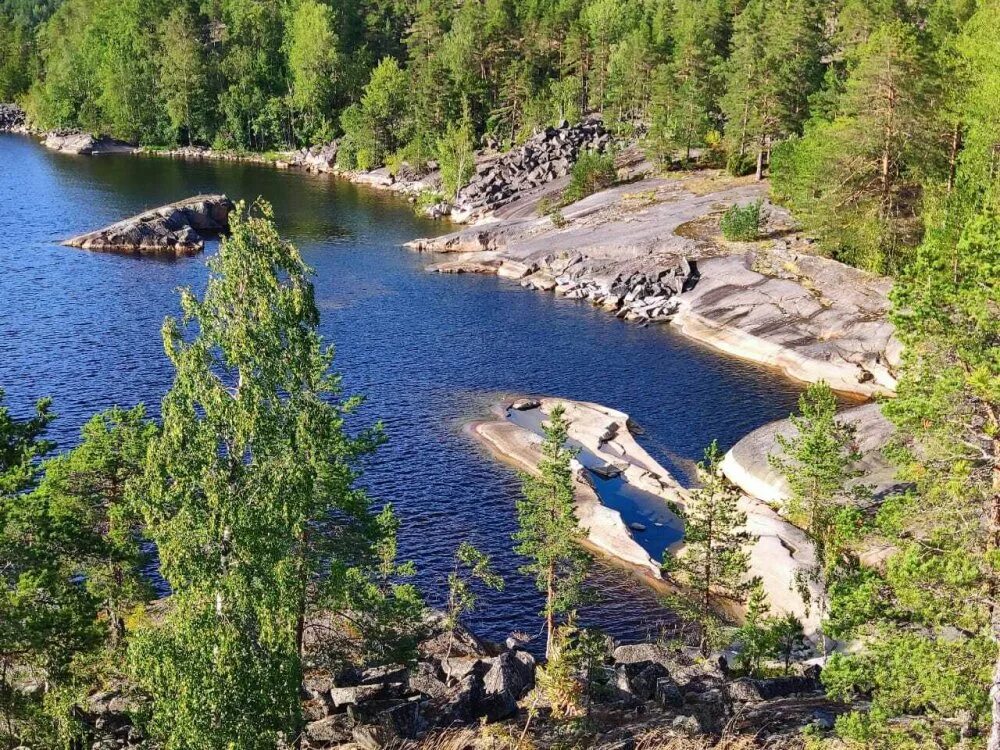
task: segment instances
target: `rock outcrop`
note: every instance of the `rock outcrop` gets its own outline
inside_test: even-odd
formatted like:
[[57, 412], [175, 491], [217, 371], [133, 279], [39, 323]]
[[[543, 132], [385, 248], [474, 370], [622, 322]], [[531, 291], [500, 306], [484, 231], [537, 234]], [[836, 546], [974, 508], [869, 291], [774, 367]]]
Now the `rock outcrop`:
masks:
[[[819, 625], [819, 608], [804, 603], [798, 589], [799, 579], [808, 581], [808, 573], [816, 564], [815, 548], [808, 536], [764, 502], [748, 494], [740, 498], [739, 509], [747, 515], [746, 530], [757, 538], [750, 550], [749, 576], [761, 578], [773, 612], [793, 614], [802, 622], [807, 634], [815, 634]], [[538, 399], [542, 412], [548, 413], [555, 404], [562, 404], [566, 409], [570, 440], [593, 457], [607, 456], [607, 463], [615, 466], [625, 481], [660, 498], [665, 512], [675, 505], [682, 509], [689, 501], [689, 493], [633, 439], [628, 426], [628, 415], [599, 405], [554, 398]], [[659, 565], [639, 543], [618, 512], [604, 505], [577, 462], [576, 501], [580, 526], [587, 530], [588, 546], [641, 572], [656, 585], [661, 576]], [[540, 453], [540, 438], [529, 430], [506, 419], [471, 424], [471, 432], [500, 457], [527, 471], [536, 471]], [[683, 547], [678, 543], [669, 548], [670, 554], [681, 553]], [[807, 582], [814, 596], [819, 594], [817, 585]]]
[[[679, 532], [680, 520], [669, 509], [669, 502], [683, 502], [684, 491], [635, 440], [628, 427], [628, 415], [596, 404], [549, 398], [514, 401], [522, 414], [531, 410], [540, 418], [558, 404], [564, 405], [570, 427], [569, 438], [582, 451], [573, 462], [575, 478], [576, 512], [580, 525], [587, 533], [587, 545], [592, 549], [628, 566], [653, 582], [661, 579], [660, 565], [638, 541], [619, 511], [605, 505], [596, 491], [590, 472], [602, 476], [612, 474], [639, 489], [655, 495], [664, 501], [663, 514]], [[499, 456], [530, 472], [536, 471], [541, 454], [541, 438], [537, 433], [507, 418], [478, 423], [470, 425], [471, 433]]]
[[20, 133], [24, 133], [28, 132], [25, 112], [18, 105], [10, 103], [0, 103], [0, 132]]
[[197, 254], [203, 250], [206, 236], [217, 235], [228, 230], [230, 213], [234, 205], [225, 195], [202, 195], [156, 208], [96, 231], [70, 238], [61, 244], [95, 251], [145, 255], [150, 254], [180, 256]]
[[[786, 479], [769, 461], [770, 455], [779, 455], [781, 450], [777, 440], [778, 436], [791, 437], [796, 433], [790, 420], [784, 419], [767, 424], [748, 434], [728, 451], [722, 463], [722, 468], [728, 479], [747, 493], [768, 503], [780, 505], [788, 499], [789, 490]], [[838, 421], [852, 425], [855, 431], [856, 445], [861, 458], [854, 468], [859, 474], [848, 482], [850, 486], [862, 485], [871, 489], [876, 498], [901, 488], [896, 476], [896, 468], [882, 455], [882, 450], [892, 438], [895, 432], [893, 425], [882, 415], [880, 404], [870, 403], [843, 411], [837, 416]]]
[[96, 136], [90, 133], [73, 130], [69, 131], [59, 130], [46, 133], [43, 144], [46, 148], [68, 154], [93, 155], [116, 153], [134, 153], [138, 151], [136, 147], [121, 141], [105, 136]]
[[[308, 671], [301, 686], [303, 715], [306, 722], [301, 739], [303, 750], [331, 750], [335, 748], [442, 747], [434, 742], [434, 730], [468, 729], [471, 748], [474, 735], [486, 723], [510, 720], [499, 732], [514, 731], [519, 736], [538, 725], [541, 737], [548, 733], [544, 695], [532, 694], [535, 683], [535, 658], [521, 648], [491, 647], [460, 626], [455, 634], [462, 645], [451, 647], [470, 667], [462, 676], [449, 678], [441, 668], [449, 657], [439, 630], [429, 639], [436, 645], [429, 654], [422, 644], [420, 660], [409, 669], [390, 665], [363, 669], [347, 668], [336, 674]], [[637, 746], [628, 739], [644, 736], [652, 727], [676, 735], [716, 734], [738, 722], [747, 733], [768, 736], [781, 732], [796, 733], [822, 715], [829, 730], [833, 717], [851, 707], [824, 698], [817, 668], [794, 666], [790, 675], [761, 679], [729, 679], [725, 660], [705, 659], [692, 647], [646, 643], [620, 647], [608, 652], [580, 676], [586, 683], [588, 711], [593, 718], [586, 747], [621, 748]], [[122, 683], [89, 695], [74, 711], [86, 736], [86, 746], [98, 750], [150, 747], [150, 741], [136, 728], [135, 719], [149, 708], [144, 698]], [[534, 721], [525, 726], [525, 709], [531, 708]]]
[[336, 161], [339, 148], [339, 142], [335, 140], [325, 144], [301, 149], [293, 154], [290, 162], [291, 166], [296, 166], [311, 172], [320, 173], [331, 173], [336, 171]]
[[452, 632], [443, 628], [441, 616], [434, 613], [428, 621], [429, 634], [418, 647], [419, 660], [413, 667], [387, 666], [359, 670], [347, 669], [338, 674], [310, 673], [304, 682], [306, 726], [303, 747], [313, 750], [324, 750], [348, 743], [375, 749], [422, 735], [432, 728], [500, 721], [516, 714], [519, 709], [518, 702], [534, 687], [536, 662], [533, 656], [516, 644], [512, 648], [484, 642], [460, 625]]
[[809, 382], [825, 380], [838, 390], [865, 396], [893, 393], [901, 349], [888, 318], [890, 281], [817, 255], [812, 242], [796, 232], [793, 219], [782, 208], [767, 206], [768, 221], [758, 242], [728, 243], [720, 235], [719, 218], [728, 205], [766, 198], [766, 185], [707, 171], [672, 179], [646, 179], [604, 190], [561, 209], [559, 222], [528, 209], [537, 198], [530, 191], [502, 209], [503, 215], [439, 237], [407, 243], [413, 249], [457, 254], [456, 259], [434, 266], [430, 270], [492, 272], [528, 287], [591, 302], [622, 318], [641, 324], [668, 322], [687, 335], [734, 356], [774, 366], [792, 377]]

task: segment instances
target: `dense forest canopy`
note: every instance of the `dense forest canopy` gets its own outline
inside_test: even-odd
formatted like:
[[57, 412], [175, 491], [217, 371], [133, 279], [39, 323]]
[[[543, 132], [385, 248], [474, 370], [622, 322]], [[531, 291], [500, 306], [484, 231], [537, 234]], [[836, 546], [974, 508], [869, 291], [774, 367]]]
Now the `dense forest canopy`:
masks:
[[196, 144], [256, 151], [310, 145], [342, 137], [339, 161], [347, 169], [446, 160], [458, 127], [478, 144], [484, 134], [504, 145], [518, 143], [540, 126], [596, 113], [619, 135], [641, 140], [652, 157], [665, 166], [700, 155], [703, 162], [726, 163], [734, 174], [774, 172], [776, 191], [833, 253], [853, 264], [879, 272], [898, 271], [924, 233], [921, 213], [928, 190], [955, 183], [969, 117], [984, 119], [969, 91], [997, 43], [977, 32], [993, 5], [966, 0], [837, 0], [488, 0], [448, 3], [425, 0], [218, 0], [207, 2], [80, 0], [38, 4], [9, 0], [0, 6], [0, 100], [19, 100], [39, 128], [77, 127], [151, 145]]

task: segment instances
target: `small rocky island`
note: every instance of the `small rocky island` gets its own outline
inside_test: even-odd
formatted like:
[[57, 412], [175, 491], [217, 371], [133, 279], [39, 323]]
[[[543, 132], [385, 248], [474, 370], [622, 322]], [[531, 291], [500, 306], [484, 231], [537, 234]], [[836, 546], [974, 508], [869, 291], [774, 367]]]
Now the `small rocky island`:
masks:
[[206, 236], [216, 236], [227, 231], [229, 226], [229, 215], [235, 205], [224, 195], [199, 195], [177, 202], [155, 208], [96, 231], [70, 238], [61, 244], [94, 251], [144, 255], [189, 256], [203, 251]]

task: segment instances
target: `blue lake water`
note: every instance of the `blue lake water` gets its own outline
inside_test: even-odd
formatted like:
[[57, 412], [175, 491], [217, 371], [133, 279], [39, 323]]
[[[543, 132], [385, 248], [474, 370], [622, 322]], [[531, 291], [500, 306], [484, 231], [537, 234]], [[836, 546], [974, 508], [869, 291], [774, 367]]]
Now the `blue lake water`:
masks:
[[[541, 600], [531, 581], [516, 573], [520, 562], [510, 550], [518, 483], [514, 472], [488, 457], [460, 428], [502, 394], [546, 394], [598, 402], [629, 413], [643, 431], [641, 442], [664, 466], [684, 478], [713, 437], [726, 448], [756, 426], [789, 414], [801, 388], [770, 370], [723, 357], [664, 327], [642, 329], [582, 303], [528, 290], [491, 276], [429, 274], [423, 268], [436, 259], [399, 248], [408, 239], [446, 231], [448, 226], [420, 219], [400, 199], [329, 178], [235, 163], [184, 162], [152, 157], [81, 157], [50, 153], [26, 137], [0, 135], [0, 384], [15, 412], [26, 412], [35, 398], [51, 394], [58, 417], [51, 434], [64, 448], [72, 445], [85, 418], [106, 407], [144, 402], [154, 416], [173, 376], [159, 339], [162, 319], [178, 310], [177, 286], [203, 289], [207, 275], [203, 257], [168, 261], [93, 253], [59, 246], [59, 239], [99, 227], [154, 206], [202, 192], [224, 192], [234, 199], [263, 197], [272, 202], [281, 232], [298, 245], [315, 278], [324, 336], [335, 344], [347, 391], [368, 396], [360, 419], [384, 421], [389, 441], [371, 461], [363, 483], [381, 500], [394, 502], [402, 518], [400, 553], [418, 564], [418, 581], [432, 604], [441, 602], [453, 550], [465, 538], [492, 553], [508, 584], [503, 593], [485, 592], [471, 624], [484, 635], [497, 638], [514, 631], [538, 632]], [[583, 620], [624, 639], [641, 638], [671, 618], [651, 592], [614, 568], [599, 565], [593, 580], [603, 599], [583, 612]]]

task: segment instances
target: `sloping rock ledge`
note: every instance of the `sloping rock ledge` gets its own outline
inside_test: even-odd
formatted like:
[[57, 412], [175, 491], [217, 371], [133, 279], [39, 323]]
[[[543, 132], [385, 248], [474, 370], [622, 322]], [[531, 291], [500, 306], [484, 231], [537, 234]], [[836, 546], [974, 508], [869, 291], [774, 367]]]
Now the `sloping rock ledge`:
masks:
[[[797, 589], [797, 581], [815, 565], [815, 549], [805, 533], [759, 499], [745, 494], [740, 501], [740, 509], [747, 514], [746, 529], [758, 539], [751, 549], [749, 577], [761, 577], [773, 611], [779, 614], [791, 613], [801, 620], [808, 636], [817, 632], [820, 618], [816, 607], [806, 607]], [[626, 481], [663, 499], [666, 509], [673, 503], [682, 508], [690, 501], [689, 492], [637, 443], [631, 433], [628, 414], [596, 404], [555, 398], [537, 398], [538, 407], [547, 415], [556, 404], [564, 405], [569, 423], [569, 438], [590, 450], [597, 449], [619, 468]], [[618, 513], [603, 505], [577, 463], [576, 499], [578, 520], [587, 533], [587, 546], [642, 573], [645, 580], [658, 587], [663, 586], [660, 567], [636, 541]], [[541, 440], [532, 432], [505, 419], [471, 423], [470, 432], [498, 457], [529, 473], [537, 471]], [[674, 554], [682, 551], [682, 545], [672, 545], [668, 552]], [[505, 413], [510, 401], [499, 405], [498, 413]]]
[[70, 238], [61, 244], [94, 251], [144, 255], [149, 254], [181, 256], [197, 254], [203, 250], [206, 235], [217, 235], [228, 230], [230, 213], [235, 206], [225, 195], [199, 195], [182, 201], [155, 208], [96, 231]]
[[808, 382], [824, 380], [839, 391], [865, 397], [894, 393], [901, 348], [888, 318], [890, 282], [818, 255], [812, 241], [797, 232], [793, 218], [781, 207], [766, 205], [767, 221], [757, 242], [728, 242], [720, 235], [719, 220], [726, 207], [765, 198], [766, 185], [729, 177], [716, 171], [708, 170], [675, 178], [652, 178], [608, 188], [561, 209], [558, 222], [550, 215], [540, 216], [528, 195], [503, 208], [504, 213], [443, 236], [411, 241], [405, 245], [413, 250], [452, 254], [428, 271], [494, 273], [533, 289], [551, 291], [569, 299], [586, 300], [626, 320], [643, 325], [668, 323], [685, 335], [734, 356], [778, 368], [792, 378]]

